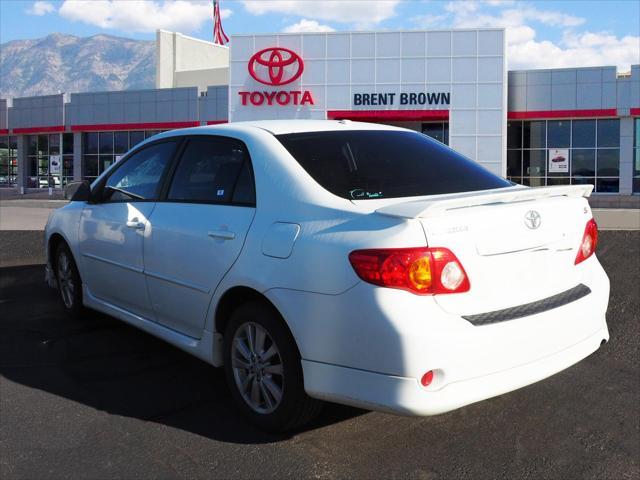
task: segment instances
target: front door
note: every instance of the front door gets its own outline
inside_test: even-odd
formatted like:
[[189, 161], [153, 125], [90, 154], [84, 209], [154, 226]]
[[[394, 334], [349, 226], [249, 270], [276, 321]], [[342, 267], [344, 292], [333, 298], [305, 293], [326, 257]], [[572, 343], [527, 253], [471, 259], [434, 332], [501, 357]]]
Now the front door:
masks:
[[79, 229], [80, 252], [83, 265], [83, 281], [90, 294], [98, 299], [143, 317], [152, 319], [153, 315], [145, 282], [143, 254], [144, 238], [149, 232], [149, 219], [155, 207], [162, 177], [168, 166], [176, 146], [177, 141], [165, 141], [152, 144], [133, 153], [114, 168], [107, 178], [96, 187], [95, 202], [88, 204], [82, 213]]
[[150, 218], [152, 227], [144, 241], [145, 269], [151, 302], [158, 322], [176, 331], [195, 338], [200, 338], [206, 321], [208, 308], [215, 289], [240, 254], [246, 235], [255, 213], [255, 193], [249, 156], [243, 143], [224, 137], [203, 137], [189, 139], [175, 171], [165, 199], [157, 204]]

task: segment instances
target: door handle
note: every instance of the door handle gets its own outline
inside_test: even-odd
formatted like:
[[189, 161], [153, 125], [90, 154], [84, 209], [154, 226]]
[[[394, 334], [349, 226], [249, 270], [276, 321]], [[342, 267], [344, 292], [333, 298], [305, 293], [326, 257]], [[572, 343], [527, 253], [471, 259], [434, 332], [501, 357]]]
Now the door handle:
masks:
[[141, 230], [145, 228], [145, 227], [144, 223], [140, 222], [137, 217], [134, 218], [126, 222], [126, 226], [129, 228], [132, 228], [137, 230]]
[[213, 231], [209, 231], [208, 234], [209, 237], [218, 239], [227, 240], [231, 240], [235, 239], [235, 233], [227, 230], [217, 230]]

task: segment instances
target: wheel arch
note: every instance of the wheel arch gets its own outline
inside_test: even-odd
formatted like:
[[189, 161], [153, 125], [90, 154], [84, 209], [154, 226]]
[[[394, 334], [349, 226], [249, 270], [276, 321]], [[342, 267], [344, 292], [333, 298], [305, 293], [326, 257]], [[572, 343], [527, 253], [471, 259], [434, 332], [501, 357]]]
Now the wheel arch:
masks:
[[222, 338], [233, 312], [240, 306], [249, 302], [253, 302], [260, 303], [274, 312], [281, 320], [286, 327], [293, 340], [295, 347], [300, 355], [299, 347], [291, 329], [286, 320], [278, 308], [264, 295], [258, 291], [252, 288], [244, 286], [235, 286], [226, 291], [221, 297], [217, 305], [214, 318], [215, 332]]

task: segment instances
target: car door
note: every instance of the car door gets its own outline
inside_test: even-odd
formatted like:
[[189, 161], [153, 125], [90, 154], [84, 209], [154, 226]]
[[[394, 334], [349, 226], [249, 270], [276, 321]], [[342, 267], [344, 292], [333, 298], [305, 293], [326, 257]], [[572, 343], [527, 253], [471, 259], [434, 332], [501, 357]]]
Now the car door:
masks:
[[225, 137], [201, 136], [188, 139], [178, 160], [162, 201], [158, 202], [151, 216], [150, 222], [152, 227], [144, 238], [145, 262], [148, 289], [157, 321], [167, 327], [194, 338], [200, 338], [205, 324], [208, 307], [215, 289], [241, 252], [247, 232], [255, 214], [255, 190], [249, 154], [243, 142]]
[[162, 180], [168, 169], [178, 141], [170, 140], [151, 144], [131, 154], [94, 188], [96, 198], [83, 209], [79, 227], [79, 245], [83, 267], [83, 280], [91, 295], [100, 300], [146, 318], [153, 319], [153, 311], [150, 304], [144, 274], [143, 254], [144, 238], [149, 232], [148, 220], [152, 213], [161, 189]]

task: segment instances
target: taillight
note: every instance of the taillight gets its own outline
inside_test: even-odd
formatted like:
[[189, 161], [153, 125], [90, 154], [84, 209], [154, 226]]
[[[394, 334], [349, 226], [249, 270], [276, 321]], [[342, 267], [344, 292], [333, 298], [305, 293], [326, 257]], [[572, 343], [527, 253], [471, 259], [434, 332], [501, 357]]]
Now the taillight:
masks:
[[407, 290], [413, 293], [424, 295], [467, 292], [470, 288], [470, 283], [465, 271], [460, 262], [452, 252], [445, 248], [434, 248], [420, 247], [418, 248], [384, 249], [376, 249], [358, 250], [350, 253], [349, 260], [357, 275], [363, 280], [369, 283], [380, 286]]
[[596, 251], [598, 240], [598, 233], [597, 224], [593, 218], [587, 222], [583, 236], [574, 264], [577, 265], [591, 256]]

